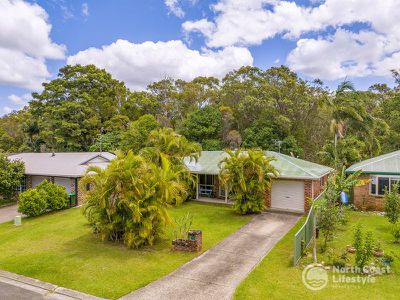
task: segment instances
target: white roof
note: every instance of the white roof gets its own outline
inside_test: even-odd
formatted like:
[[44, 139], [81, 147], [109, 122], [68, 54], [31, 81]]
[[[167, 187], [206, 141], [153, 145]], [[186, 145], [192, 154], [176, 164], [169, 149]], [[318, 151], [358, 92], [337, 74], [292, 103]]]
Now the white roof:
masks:
[[115, 156], [114, 154], [107, 152], [70, 152], [68, 153], [43, 153], [23, 153], [7, 156], [11, 160], [19, 160], [25, 163], [25, 175], [31, 175], [52, 176], [59, 177], [80, 177], [84, 175], [88, 166], [97, 166], [103, 168], [105, 168], [108, 164]]

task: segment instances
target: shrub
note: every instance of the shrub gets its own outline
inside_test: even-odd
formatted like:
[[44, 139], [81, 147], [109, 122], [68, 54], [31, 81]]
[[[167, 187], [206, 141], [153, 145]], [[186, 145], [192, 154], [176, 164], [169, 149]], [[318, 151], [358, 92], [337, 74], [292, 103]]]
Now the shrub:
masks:
[[400, 242], [400, 223], [397, 223], [393, 225], [392, 230], [392, 234], [395, 239], [395, 242], [398, 243]]
[[365, 238], [363, 233], [362, 228], [359, 224], [355, 230], [354, 237], [354, 246], [356, 250], [355, 262], [358, 267], [362, 268], [369, 263], [373, 255], [374, 240], [373, 239], [372, 232], [368, 231], [365, 235]]
[[399, 191], [399, 184], [398, 186], [397, 184], [392, 187], [391, 191], [387, 191], [385, 192], [384, 201], [384, 205], [385, 215], [389, 221], [389, 222], [393, 224], [397, 223], [400, 217], [400, 195], [398, 191]]
[[50, 210], [59, 210], [68, 207], [68, 196], [66, 191], [64, 187], [47, 181], [48, 180], [45, 180], [35, 187], [35, 189], [44, 191], [46, 195], [46, 196], [45, 200], [47, 204], [47, 208]]
[[221, 161], [221, 170], [219, 176], [221, 183], [229, 189], [232, 193], [232, 200], [234, 200], [234, 207], [235, 211], [241, 214], [256, 213], [260, 213], [265, 207], [265, 194], [266, 190], [270, 190], [272, 183], [272, 179], [278, 175], [278, 172], [271, 163], [275, 158], [265, 156], [264, 152], [260, 149], [250, 149], [245, 152], [240, 149], [234, 151], [226, 150], [228, 156]]
[[33, 189], [29, 189], [19, 195], [18, 212], [19, 212], [28, 216], [37, 216], [43, 214], [47, 210], [46, 193], [42, 190]]

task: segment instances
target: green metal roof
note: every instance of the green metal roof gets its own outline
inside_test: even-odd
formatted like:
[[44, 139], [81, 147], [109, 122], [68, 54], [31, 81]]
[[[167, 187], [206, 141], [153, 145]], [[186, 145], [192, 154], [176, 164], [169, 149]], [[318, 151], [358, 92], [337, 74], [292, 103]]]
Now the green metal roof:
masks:
[[[272, 163], [279, 172], [278, 178], [307, 179], [318, 179], [324, 175], [334, 170], [332, 168], [296, 158], [272, 151], [265, 151], [265, 155], [274, 157], [276, 159]], [[224, 151], [202, 151], [200, 158], [197, 162], [186, 159], [185, 160], [186, 165], [192, 173], [217, 175], [220, 171], [219, 164], [222, 159], [229, 155]]]
[[373, 174], [381, 174], [400, 175], [400, 151], [396, 151], [390, 153], [379, 156], [366, 160], [360, 162], [352, 165], [345, 171], [351, 173], [360, 170], [364, 173]]

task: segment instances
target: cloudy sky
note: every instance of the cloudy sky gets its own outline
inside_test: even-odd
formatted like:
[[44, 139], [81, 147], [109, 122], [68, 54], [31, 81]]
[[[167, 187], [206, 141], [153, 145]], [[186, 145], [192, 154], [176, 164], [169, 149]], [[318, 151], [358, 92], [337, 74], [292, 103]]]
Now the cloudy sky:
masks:
[[343, 78], [351, 79], [359, 89], [367, 89], [372, 83], [379, 82], [393, 84], [390, 74], [391, 69], [400, 68], [400, 0], [304, 0], [294, 1], [260, 0], [115, 0], [72, 1], [63, 0], [0, 0], [0, 115], [22, 107], [29, 101], [31, 91], [41, 91], [41, 83], [56, 77], [59, 68], [66, 64], [85, 64], [92, 63], [109, 71], [118, 79], [124, 81], [132, 89], [144, 89], [148, 83], [167, 77], [180, 78], [188, 80], [200, 75], [222, 77], [226, 72], [244, 65], [252, 65], [263, 68], [284, 64], [296, 71], [305, 79], [319, 78], [333, 89]]

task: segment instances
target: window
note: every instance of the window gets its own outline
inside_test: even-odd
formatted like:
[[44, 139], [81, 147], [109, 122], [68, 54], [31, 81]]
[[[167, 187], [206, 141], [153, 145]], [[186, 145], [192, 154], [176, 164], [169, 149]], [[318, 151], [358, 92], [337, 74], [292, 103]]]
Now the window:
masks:
[[200, 174], [199, 177], [199, 184], [202, 185], [207, 185], [212, 186], [213, 184], [213, 175]]
[[383, 196], [384, 195], [386, 190], [390, 192], [394, 185], [400, 181], [400, 178], [398, 177], [377, 176], [376, 176], [371, 176], [370, 187], [370, 194], [373, 195]]
[[25, 175], [21, 180], [20, 185], [16, 187], [16, 191], [18, 192], [22, 192], [26, 191], [27, 183], [27, 179]]

